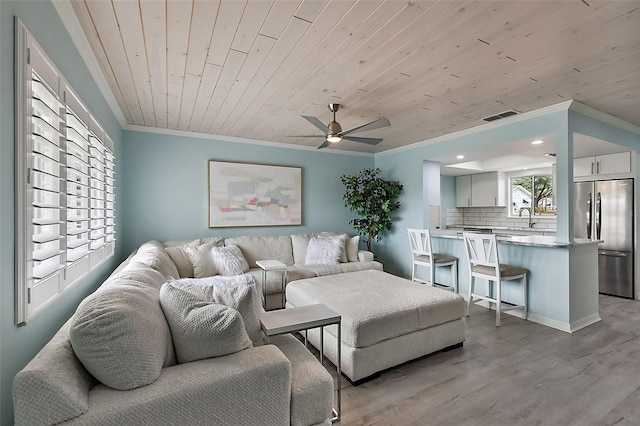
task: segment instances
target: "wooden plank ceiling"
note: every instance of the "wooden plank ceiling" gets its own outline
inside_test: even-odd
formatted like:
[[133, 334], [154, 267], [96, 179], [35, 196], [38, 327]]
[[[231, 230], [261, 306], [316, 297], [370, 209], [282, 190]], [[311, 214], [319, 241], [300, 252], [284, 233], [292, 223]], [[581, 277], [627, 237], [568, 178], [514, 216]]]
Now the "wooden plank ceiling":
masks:
[[[317, 116], [324, 124], [332, 120], [327, 103], [344, 104], [336, 118], [346, 130], [383, 116], [389, 119], [393, 126], [357, 134], [361, 136], [385, 138], [377, 147], [343, 140], [330, 148], [366, 152], [380, 152], [483, 124], [482, 118], [509, 110], [526, 112], [573, 99], [640, 126], [640, 1], [480, 1], [270, 0], [73, 0], [72, 4], [118, 102], [129, 124], [287, 143], [316, 147], [324, 141], [321, 132], [300, 116]], [[292, 136], [318, 134], [318, 139]]]

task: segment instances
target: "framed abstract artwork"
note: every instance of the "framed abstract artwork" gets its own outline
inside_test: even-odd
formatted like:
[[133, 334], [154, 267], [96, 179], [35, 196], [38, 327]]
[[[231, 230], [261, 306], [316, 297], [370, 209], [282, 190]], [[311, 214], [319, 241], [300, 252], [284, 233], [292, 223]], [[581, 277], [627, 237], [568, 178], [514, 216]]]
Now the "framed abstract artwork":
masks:
[[302, 169], [298, 167], [292, 167], [246, 163], [226, 162], [210, 160], [208, 165], [209, 187], [209, 228], [227, 227], [264, 226], [301, 225], [302, 197]]

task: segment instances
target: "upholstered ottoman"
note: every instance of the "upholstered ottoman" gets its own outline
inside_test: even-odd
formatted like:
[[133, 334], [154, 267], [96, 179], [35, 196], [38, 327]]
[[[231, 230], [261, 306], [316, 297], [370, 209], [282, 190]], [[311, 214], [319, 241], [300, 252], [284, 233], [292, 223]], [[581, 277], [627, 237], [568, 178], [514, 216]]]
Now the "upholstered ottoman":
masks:
[[[300, 280], [289, 283], [286, 289], [287, 308], [322, 303], [342, 315], [342, 372], [353, 382], [363, 381], [381, 371], [397, 365], [446, 348], [461, 346], [465, 336], [464, 310], [465, 304], [463, 297], [448, 291], [417, 283], [376, 270], [368, 270]], [[333, 363], [337, 361], [336, 339], [337, 333], [336, 326], [325, 327], [325, 354]], [[319, 348], [319, 330], [313, 329], [308, 332], [309, 342]]]

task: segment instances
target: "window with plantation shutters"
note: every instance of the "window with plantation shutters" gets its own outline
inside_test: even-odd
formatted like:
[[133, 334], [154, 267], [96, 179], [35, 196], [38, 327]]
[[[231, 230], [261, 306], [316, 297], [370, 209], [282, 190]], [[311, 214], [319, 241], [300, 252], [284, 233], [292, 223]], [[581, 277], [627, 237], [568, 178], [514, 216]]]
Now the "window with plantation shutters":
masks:
[[16, 322], [21, 325], [48, 305], [55, 302], [57, 296], [113, 254], [115, 247], [115, 187], [113, 143], [105, 132], [22, 24], [18, 20], [16, 42], [16, 125], [17, 265]]

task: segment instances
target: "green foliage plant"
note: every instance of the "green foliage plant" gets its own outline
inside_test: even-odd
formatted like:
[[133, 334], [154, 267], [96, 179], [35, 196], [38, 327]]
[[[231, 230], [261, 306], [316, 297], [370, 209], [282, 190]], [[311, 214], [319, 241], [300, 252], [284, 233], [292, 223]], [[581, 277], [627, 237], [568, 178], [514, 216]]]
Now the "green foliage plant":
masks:
[[367, 237], [367, 250], [371, 251], [371, 244], [374, 239], [379, 242], [383, 234], [391, 229], [393, 220], [391, 213], [399, 209], [401, 205], [398, 200], [404, 186], [396, 181], [385, 180], [379, 177], [380, 169], [364, 169], [353, 176], [342, 175], [341, 180], [345, 187], [345, 193], [343, 197], [346, 206], [360, 217], [353, 219], [349, 222], [359, 234]]

